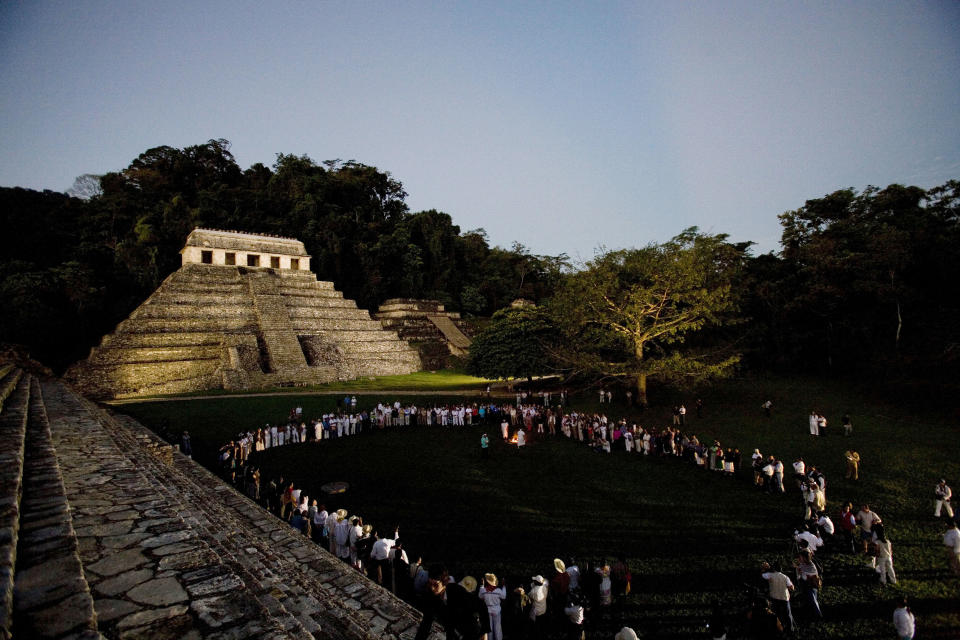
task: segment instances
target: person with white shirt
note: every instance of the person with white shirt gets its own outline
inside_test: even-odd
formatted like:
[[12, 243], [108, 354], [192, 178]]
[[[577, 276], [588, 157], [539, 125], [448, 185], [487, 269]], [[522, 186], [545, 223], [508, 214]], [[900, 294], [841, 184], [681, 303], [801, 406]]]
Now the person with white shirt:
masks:
[[896, 608], [893, 614], [893, 623], [897, 633], [897, 637], [901, 640], [913, 640], [915, 632], [915, 616], [909, 608], [906, 596], [900, 599], [900, 606]]
[[375, 577], [377, 583], [382, 585], [384, 576], [388, 574], [388, 568], [390, 552], [399, 536], [398, 529], [395, 529], [393, 538], [379, 538], [375, 532], [374, 536], [376, 540], [373, 545], [370, 556], [374, 567]]
[[546, 631], [547, 613], [547, 599], [549, 587], [547, 583], [541, 575], [532, 576], [530, 590], [528, 594], [532, 602], [529, 615], [535, 629], [534, 633], [534, 637], [545, 637]]
[[934, 517], [939, 518], [943, 510], [948, 517], [952, 518], [954, 514], [950, 502], [952, 495], [951, 489], [946, 483], [945, 479], [941, 479], [939, 483], [935, 488], [935, 506]]
[[795, 587], [788, 576], [781, 571], [779, 567], [773, 567], [765, 562], [762, 566], [763, 572], [761, 576], [768, 582], [769, 597], [773, 609], [784, 628], [793, 631], [795, 627], [790, 604], [790, 596]]
[[835, 532], [835, 528], [834, 524], [825, 511], [821, 511], [818, 515], [817, 526], [819, 527], [820, 537], [826, 541], [831, 539]]
[[949, 563], [955, 574], [960, 575], [960, 530], [958, 530], [956, 522], [951, 520], [947, 523], [948, 528], [943, 537], [943, 543], [946, 548]]
[[825, 544], [822, 539], [814, 533], [808, 527], [799, 532], [795, 532], [794, 538], [798, 543], [802, 540], [806, 541], [808, 550], [814, 553]]

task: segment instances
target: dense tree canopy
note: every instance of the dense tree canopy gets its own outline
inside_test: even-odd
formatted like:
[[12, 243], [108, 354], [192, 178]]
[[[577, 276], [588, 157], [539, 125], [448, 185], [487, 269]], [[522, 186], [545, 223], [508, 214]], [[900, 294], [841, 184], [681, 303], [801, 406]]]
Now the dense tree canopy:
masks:
[[0, 322], [0, 340], [27, 344], [38, 358], [58, 367], [80, 357], [180, 265], [179, 249], [194, 226], [293, 236], [303, 241], [319, 278], [332, 281], [362, 307], [375, 309], [384, 299], [397, 296], [438, 299], [452, 309], [486, 316], [521, 295], [536, 300], [550, 294], [561, 258], [534, 256], [521, 247], [508, 250], [490, 247], [483, 229], [462, 233], [448, 214], [433, 210], [410, 213], [402, 184], [388, 173], [357, 162], [334, 160], [318, 164], [306, 156], [278, 154], [272, 169], [258, 163], [244, 171], [236, 163], [226, 140], [213, 140], [181, 149], [163, 146], [147, 150], [122, 170], [99, 176], [80, 176], [71, 191], [80, 197], [18, 189], [0, 189], [0, 214], [6, 236], [18, 239], [0, 248], [0, 303], [12, 310]]
[[[77, 359], [143, 301], [180, 263], [179, 249], [194, 226], [284, 235], [303, 240], [319, 278], [332, 281], [361, 307], [373, 309], [390, 297], [432, 298], [468, 315], [488, 316], [520, 297], [548, 306], [547, 319], [564, 331], [564, 339], [548, 364], [537, 354], [524, 355], [527, 365], [507, 375], [526, 375], [559, 366], [569, 372], [633, 377], [642, 387], [647, 376], [689, 381], [728, 370], [741, 351], [744, 367], [843, 373], [861, 370], [897, 374], [956, 373], [960, 362], [960, 300], [951, 292], [960, 274], [960, 181], [951, 181], [932, 189], [898, 185], [838, 190], [782, 214], [782, 252], [751, 257], [746, 246], [690, 230], [663, 244], [602, 254], [579, 270], [573, 271], [566, 256], [534, 256], [525, 246], [491, 247], [483, 228], [462, 232], [447, 213], [435, 210], [409, 212], [404, 186], [387, 172], [353, 161], [330, 160], [318, 163], [308, 157], [279, 153], [271, 168], [258, 163], [243, 171], [237, 164], [225, 139], [179, 149], [163, 145], [146, 151], [121, 170], [100, 175], [82, 174], [67, 194], [0, 188], [0, 227], [11, 241], [0, 246], [0, 342], [24, 343], [38, 359], [59, 368]], [[521, 344], [518, 331], [533, 331], [533, 343], [543, 345], [541, 327], [526, 316], [501, 315], [490, 326], [501, 333], [489, 345]], [[739, 315], [745, 322], [731, 328], [730, 319]]]
[[779, 216], [783, 227], [781, 282], [783, 320], [796, 332], [794, 360], [799, 359], [818, 370], [861, 368], [867, 365], [889, 367], [943, 365], [956, 361], [960, 318], [957, 297], [950, 292], [960, 273], [957, 248], [960, 244], [960, 183], [953, 181], [930, 191], [893, 184], [884, 189], [870, 187], [860, 193], [848, 188], [808, 202], [802, 207]]
[[508, 308], [496, 312], [487, 327], [474, 338], [470, 348], [467, 369], [471, 374], [488, 378], [525, 378], [554, 372], [553, 354], [559, 334], [548, 313], [541, 307], [523, 306], [518, 308]]
[[719, 348], [716, 343], [705, 345], [690, 338], [706, 329], [733, 323], [737, 320], [737, 297], [733, 287], [734, 279], [744, 263], [747, 246], [728, 243], [725, 235], [704, 235], [692, 227], [666, 243], [649, 245], [643, 248], [606, 252], [591, 260], [583, 270], [568, 277], [552, 303], [565, 333], [563, 355], [573, 366], [605, 374], [626, 376], [635, 380], [639, 401], [647, 403], [647, 378], [693, 382], [728, 373], [740, 357]]

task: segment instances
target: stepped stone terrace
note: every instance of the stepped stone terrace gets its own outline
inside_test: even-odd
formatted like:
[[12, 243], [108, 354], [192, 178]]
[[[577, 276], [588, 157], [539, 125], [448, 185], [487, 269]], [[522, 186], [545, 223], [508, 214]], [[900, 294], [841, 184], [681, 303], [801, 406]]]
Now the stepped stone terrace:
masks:
[[87, 359], [71, 367], [66, 377], [91, 398], [114, 398], [220, 389], [250, 389], [313, 384], [371, 376], [405, 374], [421, 370], [422, 363], [415, 349], [334, 288], [333, 282], [319, 281], [308, 269], [310, 257], [299, 240], [242, 233], [195, 229], [181, 252], [183, 263], [158, 289], [92, 351]]
[[[0, 630], [0, 639], [99, 640], [250, 639], [410, 640], [416, 632], [421, 614], [243, 496], [132, 419], [103, 410], [60, 381], [35, 375], [0, 361]], [[430, 640], [444, 637], [434, 626]]]
[[459, 313], [446, 311], [444, 305], [437, 300], [407, 299], [387, 299], [374, 315], [386, 329], [397, 332], [400, 337], [417, 346], [425, 368], [430, 369], [446, 368], [450, 356], [462, 357], [469, 351], [471, 327], [462, 320]]

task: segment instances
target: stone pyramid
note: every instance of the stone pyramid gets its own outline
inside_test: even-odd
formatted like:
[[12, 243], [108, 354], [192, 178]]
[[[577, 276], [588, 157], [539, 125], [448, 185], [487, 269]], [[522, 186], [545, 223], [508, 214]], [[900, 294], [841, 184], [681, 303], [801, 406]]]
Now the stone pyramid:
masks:
[[309, 257], [298, 240], [236, 232], [194, 229], [182, 251], [183, 263], [154, 293], [93, 350], [87, 360], [72, 366], [66, 377], [91, 397], [114, 398], [220, 389], [249, 389], [312, 384], [370, 376], [404, 374], [420, 370], [422, 364], [416, 350], [335, 289], [332, 282], [319, 281], [309, 269]]

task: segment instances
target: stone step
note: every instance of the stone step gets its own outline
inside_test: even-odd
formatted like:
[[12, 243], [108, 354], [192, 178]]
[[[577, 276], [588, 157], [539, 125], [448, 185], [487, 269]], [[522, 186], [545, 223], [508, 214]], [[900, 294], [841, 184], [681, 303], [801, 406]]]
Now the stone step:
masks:
[[242, 318], [251, 320], [255, 317], [249, 303], [243, 305], [235, 304], [170, 304], [159, 302], [150, 302], [139, 307], [130, 317], [136, 319], [148, 319], [159, 318], [177, 321], [181, 319], [189, 319], [193, 318], [202, 320], [210, 318]]
[[195, 377], [168, 381], [148, 382], [139, 387], [134, 391], [112, 391], [110, 396], [118, 399], [136, 397], [147, 395], [170, 395], [196, 392], [222, 387], [223, 374], [218, 371], [216, 372]]
[[288, 305], [289, 314], [291, 318], [300, 318], [319, 319], [327, 321], [349, 321], [356, 322], [377, 323], [366, 310], [359, 309], [354, 306], [352, 301], [347, 301], [351, 305], [317, 305], [313, 306], [297, 305]]
[[108, 334], [102, 341], [101, 346], [140, 348], [179, 347], [212, 346], [219, 346], [223, 339], [223, 333], [203, 332], [184, 332], [180, 333], [138, 333]]
[[194, 333], [198, 332], [205, 333], [217, 332], [226, 333], [232, 333], [257, 332], [257, 327], [255, 318], [252, 313], [247, 316], [228, 317], [220, 318], [214, 317], [198, 318], [194, 317], [178, 319], [176, 323], [171, 323], [168, 319], [156, 318], [140, 318], [124, 320], [117, 328], [115, 332], [128, 333], [178, 333], [185, 332]]
[[43, 385], [47, 411], [86, 576], [91, 588], [100, 631], [108, 637], [165, 638], [310, 638], [300, 624], [282, 607], [267, 607], [257, 597], [252, 577], [237, 572], [220, 540], [231, 536], [229, 525], [213, 530], [197, 526], [189, 517], [190, 506], [154, 472], [172, 456], [171, 447], [143, 446], [116, 424], [104, 421], [102, 411], [57, 382], [51, 380]]
[[343, 322], [335, 321], [325, 322], [304, 318], [293, 318], [292, 322], [294, 331], [299, 335], [318, 335], [330, 342], [360, 342], [370, 340], [385, 342], [393, 342], [400, 339], [394, 331], [385, 331], [376, 320], [368, 322]]
[[316, 282], [310, 285], [293, 284], [285, 282], [281, 282], [277, 288], [285, 297], [297, 299], [324, 301], [331, 301], [339, 299], [343, 299], [343, 293], [335, 289], [319, 287]]
[[160, 362], [109, 364], [100, 365], [84, 363], [85, 388], [99, 396], [96, 380], [106, 379], [110, 381], [109, 389], [116, 395], [143, 392], [157, 393], [157, 385], [175, 383], [190, 383], [198, 379], [219, 375], [221, 365], [219, 357], [215, 358]]
[[112, 345], [108, 348], [98, 348], [92, 355], [89, 363], [101, 365], [125, 363], [154, 363], [174, 361], [219, 359], [221, 354], [221, 345], [159, 347], [133, 347]]
[[4, 403], [16, 387], [22, 375], [22, 371], [9, 365], [1, 379], [0, 377], [0, 410], [3, 409]]
[[162, 289], [157, 291], [149, 300], [149, 304], [186, 305], [200, 306], [207, 305], [243, 305], [248, 303], [248, 297], [245, 290], [241, 287], [226, 290], [222, 288], [212, 288], [207, 291], [181, 291]]
[[23, 375], [19, 369], [14, 369], [17, 383], [9, 394], [0, 416], [0, 638], [11, 638], [16, 555], [19, 535], [26, 433], [29, 414], [30, 375]]
[[279, 286], [292, 289], [336, 291], [335, 284], [331, 281], [327, 281], [317, 280], [314, 273], [305, 274], [283, 273], [280, 280]]
[[[199, 518], [203, 514], [221, 527], [229, 524], [237, 537], [236, 543], [245, 550], [242, 557], [273, 583], [272, 588], [284, 596], [283, 602], [292, 602], [301, 622], [320, 624], [315, 637], [362, 637], [385, 638], [413, 634], [419, 619], [419, 613], [358, 573], [227, 485], [206, 470], [180, 455], [174, 455], [173, 464], [180, 473], [169, 478], [177, 492], [197, 508], [191, 515]], [[125, 427], [115, 432], [145, 429], [129, 417], [117, 415], [114, 419]], [[251, 546], [260, 553], [250, 553]], [[216, 496], [210, 496], [211, 487]]]
[[[358, 309], [355, 301], [351, 299], [346, 299], [341, 296], [291, 295], [284, 293], [284, 299], [288, 307], [292, 308], [313, 309], [349, 309], [354, 310]], [[366, 310], [360, 310], [365, 314], [370, 315]]]
[[200, 280], [174, 280], [165, 282], [157, 292], [166, 295], [215, 295], [219, 294], [242, 295], [247, 294], [248, 288], [242, 278], [235, 281], [223, 282]]
[[50, 429], [38, 380], [32, 379], [23, 473], [23, 487], [14, 592], [14, 632], [18, 637], [43, 639], [68, 638], [103, 638], [98, 631], [92, 598], [79, 556], [79, 550], [59, 466], [52, 443]]
[[[184, 503], [183, 516], [193, 525], [208, 529], [213, 533], [229, 531], [229, 536], [221, 536], [221, 557], [228, 558], [228, 563], [238, 563], [252, 578], [248, 583], [257, 583], [263, 591], [265, 600], [269, 598], [276, 601], [278, 610], [284, 606], [289, 613], [296, 611], [296, 621], [316, 637], [349, 637], [362, 632], [364, 625], [354, 611], [335, 601], [320, 584], [315, 584], [299, 570], [301, 558], [291, 551], [292, 561], [286, 559], [287, 552], [277, 543], [283, 539], [280, 535], [261, 536], [259, 531], [237, 520], [235, 514], [223, 506], [226, 501], [239, 496], [235, 491], [208, 474], [201, 474], [202, 484], [192, 481], [190, 475], [181, 473], [184, 467], [174, 462], [177, 472], [159, 466], [155, 460], [146, 460], [142, 467], [145, 473], [155, 474], [155, 480], [163, 485], [165, 491], [173, 491]], [[112, 430], [118, 443], [133, 431], [143, 430], [145, 438], [153, 436], [134, 421], [116, 415], [112, 419], [120, 426]], [[284, 523], [278, 523], [274, 533], [284, 533], [290, 528]], [[299, 547], [310, 543], [300, 535]]]

